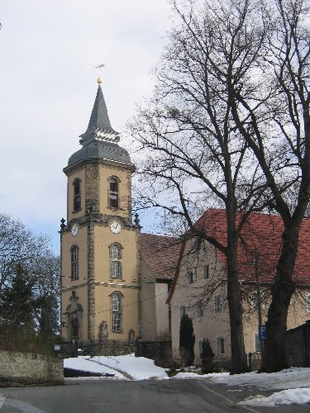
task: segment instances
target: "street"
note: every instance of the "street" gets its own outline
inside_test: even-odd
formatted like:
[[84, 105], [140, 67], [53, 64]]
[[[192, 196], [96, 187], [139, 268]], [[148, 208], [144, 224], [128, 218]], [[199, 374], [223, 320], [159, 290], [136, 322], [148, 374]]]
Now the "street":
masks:
[[[196, 413], [203, 412], [218, 413], [239, 411], [244, 412], [292, 412], [292, 406], [282, 406], [274, 408], [250, 408], [242, 407], [236, 404], [238, 391], [224, 393], [222, 386], [211, 386], [202, 380], [158, 380], [136, 381], [80, 380], [82, 381], [73, 380], [62, 386], [40, 387], [0, 388], [0, 413], [14, 413], [18, 412], [27, 413], [123, 413], [156, 413], [160, 412], [179, 413], [191, 412]], [[309, 411], [309, 406], [294, 406], [294, 411], [301, 412]]]

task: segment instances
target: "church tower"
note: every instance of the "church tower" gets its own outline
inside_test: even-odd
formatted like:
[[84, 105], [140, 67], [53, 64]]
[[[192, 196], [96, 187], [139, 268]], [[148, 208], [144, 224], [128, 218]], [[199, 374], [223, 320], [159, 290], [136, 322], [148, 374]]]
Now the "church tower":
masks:
[[92, 340], [97, 342], [108, 339], [115, 340], [132, 340], [139, 335], [139, 315], [140, 261], [138, 247], [140, 227], [137, 217], [133, 223], [131, 213], [131, 178], [135, 169], [127, 151], [118, 144], [120, 136], [111, 126], [100, 82], [98, 79], [98, 89], [88, 126], [86, 132], [80, 136], [81, 149], [74, 153], [69, 159], [68, 164], [64, 169], [67, 179], [67, 224], [63, 219], [61, 226], [62, 311], [62, 335], [67, 340], [78, 339], [81, 345], [87, 345]]

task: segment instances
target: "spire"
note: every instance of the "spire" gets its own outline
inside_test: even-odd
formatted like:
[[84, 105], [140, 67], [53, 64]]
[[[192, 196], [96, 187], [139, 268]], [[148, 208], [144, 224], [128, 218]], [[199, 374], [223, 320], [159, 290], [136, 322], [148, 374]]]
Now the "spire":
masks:
[[115, 142], [115, 143], [119, 141], [119, 134], [112, 127], [109, 120], [107, 108], [101, 87], [101, 80], [100, 77], [97, 81], [98, 85], [97, 93], [96, 97], [87, 129], [85, 133], [79, 136], [81, 138], [80, 142], [83, 146], [94, 140], [99, 140], [104, 141]]
[[80, 136], [80, 142], [82, 147], [70, 157], [66, 168], [64, 168], [65, 173], [79, 163], [97, 160], [102, 160], [125, 165], [133, 171], [135, 168], [131, 161], [130, 157], [127, 151], [118, 145], [119, 139], [119, 133], [112, 128], [109, 120], [108, 113], [101, 87], [101, 80], [100, 77], [97, 81], [98, 85], [97, 95], [96, 96], [88, 126], [86, 132]]

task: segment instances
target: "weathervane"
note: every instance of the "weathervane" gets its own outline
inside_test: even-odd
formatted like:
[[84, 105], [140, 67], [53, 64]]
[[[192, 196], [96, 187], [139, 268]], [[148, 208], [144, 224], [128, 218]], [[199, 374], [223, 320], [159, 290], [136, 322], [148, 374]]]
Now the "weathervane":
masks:
[[[106, 65], [104, 64], [100, 64], [95, 67], [95, 68], [100, 70], [101, 69]], [[97, 80], [97, 83], [100, 84], [102, 83], [102, 80], [100, 76], [99, 76]]]

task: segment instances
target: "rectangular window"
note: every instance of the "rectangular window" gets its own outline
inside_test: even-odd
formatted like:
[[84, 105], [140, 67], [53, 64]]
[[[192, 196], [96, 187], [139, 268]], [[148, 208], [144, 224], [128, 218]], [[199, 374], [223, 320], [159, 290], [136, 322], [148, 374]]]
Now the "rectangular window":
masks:
[[112, 192], [116, 192], [117, 194], [118, 190], [118, 183], [117, 179], [113, 178], [111, 178], [110, 181], [110, 191]]
[[200, 299], [200, 301], [198, 301], [197, 306], [197, 314], [198, 318], [202, 318], [204, 313], [203, 303]]
[[205, 264], [207, 265], [204, 265], [204, 277], [205, 279], [209, 279], [210, 277], [210, 269], [209, 264]]
[[110, 193], [110, 207], [118, 208], [118, 194], [112, 193]]
[[218, 337], [217, 340], [218, 356], [222, 356], [225, 355], [225, 341], [223, 337]]
[[71, 248], [71, 279], [74, 280], [78, 280], [79, 278], [79, 249], [76, 245]]
[[112, 293], [111, 298], [111, 324], [112, 331], [117, 332], [121, 332], [121, 324], [122, 320], [121, 315], [122, 315], [121, 304], [121, 297], [119, 293], [115, 292], [116, 293]]
[[186, 315], [186, 307], [182, 305], [180, 307], [180, 316], [182, 319], [182, 316]]
[[81, 208], [81, 187], [80, 178], [79, 180], [78, 178], [74, 180], [73, 185], [74, 189], [73, 210], [76, 211], [80, 210]]
[[220, 295], [216, 295], [214, 298], [214, 310], [216, 314], [219, 314], [221, 312], [222, 308], [222, 302], [221, 297]]
[[194, 275], [192, 271], [190, 271], [187, 273], [188, 283], [189, 284], [193, 284], [194, 282]]
[[121, 278], [121, 262], [119, 261], [111, 261], [111, 278], [117, 278], [117, 279]]
[[121, 330], [121, 316], [119, 312], [113, 312], [112, 315], [112, 330], [115, 332], [120, 332]]
[[201, 357], [203, 350], [203, 340], [200, 340], [199, 343], [199, 353], [200, 357]]

